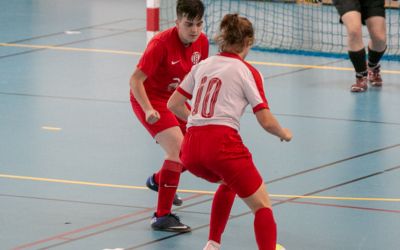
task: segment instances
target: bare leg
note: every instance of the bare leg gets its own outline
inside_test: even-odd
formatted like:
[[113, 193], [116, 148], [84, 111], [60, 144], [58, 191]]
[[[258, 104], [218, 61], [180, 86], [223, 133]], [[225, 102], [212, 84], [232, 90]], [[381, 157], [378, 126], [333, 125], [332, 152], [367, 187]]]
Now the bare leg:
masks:
[[370, 35], [369, 48], [375, 51], [376, 51], [380, 52], [385, 50], [386, 48], [386, 25], [385, 18], [380, 16], [375, 16], [371, 17], [366, 20], [366, 24]]
[[258, 190], [247, 198], [243, 198], [244, 201], [249, 207], [255, 215], [254, 222], [254, 227], [255, 235], [259, 250], [275, 250], [276, 246], [277, 233], [276, 224], [273, 215], [271, 207], [271, 203], [266, 190], [264, 183], [258, 188]]
[[157, 213], [156, 211], [157, 216], [164, 216], [171, 213], [171, 209], [172, 205], [179, 182], [180, 174], [183, 167], [179, 158], [179, 153], [183, 137], [181, 130], [177, 127], [172, 127], [161, 132], [154, 137], [164, 150], [166, 155], [164, 163], [160, 171], [159, 190], [158, 194]]
[[348, 49], [351, 51], [358, 51], [364, 48], [365, 47], [363, 43], [362, 34], [362, 32], [361, 13], [360, 13], [356, 11], [350, 11], [346, 13], [345, 13], [341, 18], [346, 28], [348, 36]]

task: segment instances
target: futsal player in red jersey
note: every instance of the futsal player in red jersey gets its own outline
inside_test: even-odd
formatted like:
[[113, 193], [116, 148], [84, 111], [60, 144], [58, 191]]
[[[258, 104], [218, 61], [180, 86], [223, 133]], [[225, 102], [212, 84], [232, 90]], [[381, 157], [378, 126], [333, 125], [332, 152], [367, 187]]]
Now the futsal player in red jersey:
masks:
[[181, 173], [184, 169], [179, 157], [180, 148], [186, 128], [186, 122], [178, 119], [172, 112], [168, 110], [166, 105], [169, 98], [173, 92], [193, 66], [208, 57], [209, 42], [202, 32], [203, 26], [204, 4], [199, 0], [178, 0], [176, 8], [177, 19], [174, 26], [158, 34], [150, 41], [141, 58], [130, 80], [131, 93], [130, 98], [133, 111], [139, 120], [165, 152], [165, 160], [160, 170], [148, 179], [146, 185], [151, 189], [158, 192], [157, 210], [154, 214], [151, 225], [154, 230], [181, 232], [186, 232], [191, 230], [189, 226], [183, 224], [177, 216], [171, 213], [172, 204], [181, 205], [182, 201], [176, 194]]
[[[221, 52], [195, 65], [168, 101], [168, 108], [180, 118], [188, 121], [187, 125], [188, 129], [183, 141], [180, 155], [182, 162], [189, 171], [199, 177], [211, 182], [220, 184], [214, 196], [211, 212], [209, 240], [203, 250], [213, 250], [220, 249], [221, 237], [227, 222], [236, 193], [247, 204], [254, 214], [254, 229], [257, 243], [259, 250], [275, 250], [277, 234], [275, 222], [270, 201], [262, 178], [253, 162], [251, 154], [244, 144], [238, 132], [240, 125], [239, 121], [245, 110], [246, 106], [250, 104], [260, 125], [268, 132], [285, 141], [290, 141], [292, 137], [291, 130], [282, 127], [270, 111], [263, 87], [263, 76], [253, 67], [244, 61], [254, 41], [254, 32], [251, 22], [247, 19], [236, 14], [226, 14], [221, 22], [219, 35], [215, 38]], [[188, 99], [192, 99], [192, 110], [187, 109], [185, 104]]]

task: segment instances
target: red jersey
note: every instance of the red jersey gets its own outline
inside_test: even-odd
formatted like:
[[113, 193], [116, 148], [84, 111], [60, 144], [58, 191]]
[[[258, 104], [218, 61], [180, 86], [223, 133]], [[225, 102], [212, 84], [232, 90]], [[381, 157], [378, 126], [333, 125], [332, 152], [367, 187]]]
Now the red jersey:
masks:
[[177, 27], [172, 27], [156, 35], [149, 43], [137, 66], [141, 70], [148, 76], [144, 83], [145, 90], [150, 100], [158, 100], [167, 102], [173, 92], [183, 79], [187, 73], [191, 70], [192, 66], [207, 58], [208, 56], [209, 45], [207, 37], [202, 33], [196, 41], [186, 47], [184, 46], [179, 37]]

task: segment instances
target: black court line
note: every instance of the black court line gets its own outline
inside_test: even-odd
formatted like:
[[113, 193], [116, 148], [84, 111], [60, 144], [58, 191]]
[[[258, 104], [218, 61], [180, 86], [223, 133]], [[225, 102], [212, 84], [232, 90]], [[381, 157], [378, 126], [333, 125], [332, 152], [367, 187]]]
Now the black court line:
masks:
[[[86, 39], [78, 40], [72, 42], [54, 45], [50, 46], [56, 47], [60, 47], [68, 45], [77, 44], [83, 42], [91, 41], [108, 37], [116, 36], [128, 33], [140, 31], [145, 31], [146, 27], [138, 27], [140, 28], [122, 30], [122, 31], [111, 34], [100, 36], [95, 37]], [[39, 49], [33, 49], [11, 54], [0, 56], [0, 59], [27, 54], [44, 50], [47, 50], [47, 48], [41, 48]], [[32, 40], [64, 34], [64, 32], [56, 32], [58, 33], [54, 33], [35, 37], [19, 40], [9, 43], [19, 43]], [[136, 20], [133, 18], [128, 18], [130, 19], [125, 19], [107, 23], [90, 26], [76, 29], [73, 30], [78, 31], [93, 28], [97, 28], [102, 26], [120, 22], [123, 22], [129, 20]], [[0, 47], [2, 47], [1, 44]]]
[[[93, 25], [77, 28], [73, 28], [69, 30], [77, 31], [81, 31], [86, 29], [90, 29], [104, 26], [114, 24], [130, 21], [137, 20], [145, 20], [141, 18], [125, 18], [127, 19], [122, 19], [114, 21], [104, 23]], [[39, 39], [46, 38], [54, 36], [63, 35], [65, 31], [61, 31], [63, 32], [58, 32], [42, 35], [32, 37], [8, 42], [6, 43], [20, 43], [28, 41], [38, 40]]]
[[[400, 146], [400, 144], [396, 144], [391, 146], [371, 151], [351, 157], [346, 158], [341, 160], [326, 164], [313, 168], [283, 177], [272, 180], [265, 183], [268, 184], [292, 177], [297, 176], [313, 171], [317, 170], [340, 163], [346, 161], [370, 154], [393, 148]], [[150, 217], [146, 217], [137, 220], [128, 222], [121, 225], [118, 225], [105, 229], [71, 239], [67, 239], [66, 241], [51, 245], [47, 246], [41, 249], [46, 249], [57, 246], [67, 244], [70, 242], [75, 241], [106, 232], [129, 225], [131, 225], [145, 220], [150, 219]], [[308, 193], [301, 195], [304, 196], [308, 196], [312, 195], [345, 185], [365, 179], [374, 176], [387, 172], [395, 170], [400, 168], [400, 166], [395, 167], [373, 173], [362, 177], [357, 178], [331, 186]], [[130, 249], [136, 249], [140, 247], [148, 245], [180, 235], [181, 233], [177, 233], [161, 238], [135, 246], [129, 248], [125, 248], [125, 250]], [[174, 209], [174, 211], [178, 211], [183, 209], [201, 204], [212, 201], [212, 197], [207, 199]], [[300, 199], [302, 197], [293, 197], [295, 198], [286, 199], [279, 202], [274, 203], [273, 206], [276, 206]], [[252, 213], [249, 211], [237, 215], [231, 216], [232, 219], [241, 217]], [[209, 224], [206, 224], [195, 228], [194, 227], [192, 231], [198, 230], [209, 226]], [[203, 195], [199, 195], [200, 198]]]
[[[96, 231], [92, 233], [84, 234], [81, 235], [77, 237], [73, 238], [64, 239], [64, 241], [62, 242], [57, 243], [40, 248], [38, 248], [38, 250], [42, 250], [60, 246], [63, 245], [68, 244], [72, 242], [90, 237], [96, 235], [113, 230], [124, 227], [144, 221], [149, 220], [152, 218], [150, 216], [146, 216], [139, 219], [138, 219], [121, 224], [101, 230]], [[178, 211], [187, 208], [199, 205], [208, 202], [212, 200], [212, 198], [208, 198], [203, 200], [186, 205], [182, 206], [178, 208], [174, 209], [174, 211]], [[205, 196], [201, 194], [197, 197]]]
[[[359, 210], [376, 212], [389, 213], [400, 214], [400, 210], [386, 209], [376, 208], [360, 206], [355, 206], [343, 205], [328, 203], [315, 202], [299, 201], [291, 201], [289, 202], [294, 204], [309, 205], [326, 207], [345, 208]], [[277, 201], [281, 201], [281, 199], [272, 199], [270, 200]]]
[[[277, 78], [283, 76], [291, 75], [292, 74], [301, 72], [309, 70], [313, 70], [316, 68], [302, 68], [291, 71], [282, 73], [274, 74], [270, 76], [266, 77], [263, 78], [266, 79], [270, 79]], [[336, 60], [320, 64], [314, 65], [315, 66], [325, 66], [334, 64], [348, 60], [349, 59], [339, 59], [337, 60]]]
[[306, 115], [288, 114], [279, 113], [275, 113], [275, 115], [280, 116], [294, 117], [303, 118], [308, 118], [326, 120], [347, 121], [363, 123], [371, 123], [389, 125], [400, 125], [400, 123], [396, 122], [375, 121], [370, 120], [352, 119], [337, 118], [329, 117], [318, 116]]
[[370, 155], [379, 152], [395, 148], [400, 146], [400, 144], [396, 144], [394, 145], [393, 145], [377, 149], [363, 153], [349, 157], [339, 160], [329, 163], [325, 164], [305, 170], [301, 171], [288, 175], [265, 182], [266, 184], [270, 184], [279, 181], [291, 178], [292, 177], [298, 176], [310, 172], [333, 166], [337, 164], [341, 163], [358, 158], [368, 155]]
[[[313, 195], [339, 187], [340, 187], [375, 176], [392, 171], [400, 169], [400, 165], [380, 171], [367, 175], [344, 182], [331, 186], [311, 192], [301, 195], [304, 196], [308, 196]], [[124, 250], [129, 250], [138, 249], [144, 246], [152, 245], [152, 244], [178, 236], [182, 234], [183, 233], [174, 233], [174, 234], [144, 243], [137, 245], [124, 248]], [[279, 202], [275, 203], [272, 205], [273, 207], [277, 206], [297, 200], [302, 198], [295, 197], [295, 198], [286, 199]], [[239, 214], [230, 217], [230, 219], [234, 219], [242, 217], [253, 213], [250, 211]], [[209, 226], [209, 224], [205, 224], [194, 228], [192, 228], [192, 232], [205, 228]]]
[[[126, 104], [131, 102], [127, 100], [114, 100], [110, 99], [90, 98], [79, 97], [57, 96], [45, 95], [35, 94], [31, 94], [12, 92], [8, 92], [0, 91], [0, 95], [19, 96], [31, 97], [44, 98], [64, 100], [88, 101], [96, 102], [117, 103], [121, 103]], [[369, 120], [351, 119], [329, 117], [318, 116], [306, 115], [286, 114], [280, 113], [273, 113], [277, 116], [292, 117], [326, 120], [339, 121], [355, 122], [364, 123], [378, 124], [389, 125], [400, 125], [400, 123], [392, 122], [386, 122]], [[245, 113], [253, 114], [253, 112], [248, 109]]]
[[[106, 232], [119, 228], [134, 224], [142, 221], [150, 219], [150, 217], [146, 217], [111, 227], [88, 234], [82, 235], [78, 237], [66, 240], [66, 241], [47, 246], [40, 249], [47, 249], [58, 246], [70, 243], [70, 242], [75, 241], [86, 238]], [[400, 169], [400, 165], [398, 166], [380, 171], [367, 175], [334, 185], [321, 189], [301, 195], [302, 196], [310, 196], [339, 187], [369, 178], [375, 176], [388, 172], [395, 170]], [[373, 153], [378, 152], [392, 148], [400, 146], [400, 144], [395, 145], [368, 152], [331, 163], [322, 165], [318, 167], [312, 168], [308, 170], [299, 172], [291, 175], [273, 180], [265, 183], [270, 183], [307, 173], [313, 171], [317, 170], [345, 161], [353, 159]], [[145, 246], [153, 244], [182, 234], [183, 233], [174, 233], [174, 234], [154, 240], [127, 248], [123, 248], [126, 250], [131, 249], [136, 249]], [[201, 204], [212, 201], [212, 197], [201, 201], [199, 201], [173, 210], [178, 211], [183, 209]], [[277, 202], [272, 205], [276, 206], [290, 202], [300, 199], [302, 197], [294, 197]], [[242, 213], [229, 217], [232, 219], [238, 218], [252, 213], [249, 211]], [[209, 226], [209, 224], [205, 224], [194, 228], [192, 231], [198, 230]]]
[[99, 202], [92, 202], [76, 200], [59, 199], [55, 198], [47, 198], [35, 196], [31, 196], [15, 195], [0, 193], [0, 197], [15, 198], [19, 198], [37, 200], [45, 201], [58, 202], [62, 202], [76, 204], [94, 205], [103, 206], [107, 206], [125, 208], [144, 209], [148, 209], [152, 207], [136, 206], [120, 204], [105, 203]]
[[[116, 36], [117, 36], [133, 32], [141, 31], [145, 30], [142, 28], [135, 28], [137, 29], [132, 29], [128, 30], [100, 36], [93, 37], [91, 38], [83, 39], [61, 44], [51, 45], [53, 47], [63, 47], [69, 45], [76, 44], [89, 41]], [[32, 53], [41, 51], [48, 50], [48, 48], [39, 48], [37, 49], [31, 49], [24, 51], [6, 55], [0, 56], [0, 60], [3, 59], [16, 56], [29, 54]], [[1, 44], [0, 47], [2, 47]]]
[[[95, 98], [73, 97], [61, 96], [42, 95], [36, 94], [31, 94], [7, 92], [0, 92], [0, 95], [19, 96], [31, 97], [44, 98], [54, 99], [61, 100], [67, 100], [86, 101], [98, 102], [117, 103], [122, 103], [126, 104], [127, 103], [131, 103], [128, 100], [129, 96], [126, 101], [122, 100], [103, 99]], [[127, 91], [128, 93], [129, 89], [127, 86]], [[128, 83], [128, 78], [127, 81]]]
[[[82, 204], [87, 205], [102, 206], [106, 206], [122, 208], [144, 209], [149, 209], [154, 207], [130, 205], [124, 204], [109, 203], [99, 202], [92, 202], [79, 200], [61, 199], [54, 198], [50, 198], [35, 196], [14, 195], [10, 194], [0, 193], [0, 199], [1, 197], [10, 198], [17, 198], [26, 199], [37, 200], [55, 202], [62, 202], [74, 204]], [[181, 212], [186, 214], [190, 214], [209, 215], [210, 213], [211, 212], [191, 211], [181, 211]], [[198, 197], [203, 196], [209, 196], [209, 194], [199, 194]], [[176, 206], [173, 210], [174, 211], [179, 209]], [[184, 198], [183, 201], [187, 201], [187, 198]]]

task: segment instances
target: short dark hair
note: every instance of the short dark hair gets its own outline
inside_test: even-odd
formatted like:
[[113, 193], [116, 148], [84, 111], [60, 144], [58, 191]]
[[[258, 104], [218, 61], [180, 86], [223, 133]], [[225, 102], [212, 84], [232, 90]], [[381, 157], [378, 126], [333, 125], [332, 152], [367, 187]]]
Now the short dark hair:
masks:
[[182, 18], [184, 16], [191, 20], [198, 18], [200, 19], [203, 18], [205, 9], [204, 5], [201, 0], [177, 0], [176, 9], [176, 13], [178, 18]]

